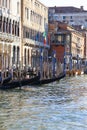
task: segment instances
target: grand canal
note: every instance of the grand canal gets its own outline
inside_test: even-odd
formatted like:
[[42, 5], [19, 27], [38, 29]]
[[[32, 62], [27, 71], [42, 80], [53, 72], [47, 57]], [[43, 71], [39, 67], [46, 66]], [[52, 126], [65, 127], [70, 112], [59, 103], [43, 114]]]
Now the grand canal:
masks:
[[28, 87], [24, 88], [21, 90], [16, 90], [0, 91], [0, 130], [87, 130], [87, 78], [86, 74], [81, 76], [73, 77], [66, 77], [60, 81], [48, 85], [35, 87]]

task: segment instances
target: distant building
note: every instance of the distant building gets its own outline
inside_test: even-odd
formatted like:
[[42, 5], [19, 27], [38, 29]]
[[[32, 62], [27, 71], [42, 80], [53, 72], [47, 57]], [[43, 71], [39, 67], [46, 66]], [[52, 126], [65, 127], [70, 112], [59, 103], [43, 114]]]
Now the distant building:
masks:
[[51, 38], [50, 41], [51, 48], [54, 50], [56, 50], [56, 54], [57, 58], [58, 61], [63, 63], [64, 61], [64, 56], [66, 56], [66, 59], [68, 64], [70, 63], [69, 60], [71, 59], [69, 59], [71, 55], [72, 60], [72, 64], [74, 64], [78, 61], [77, 60], [78, 57], [81, 62], [84, 58], [84, 36], [81, 34], [83, 33], [81, 33], [73, 28], [73, 27], [68, 25], [68, 24], [61, 22], [52, 22], [50, 23], [49, 24], [49, 33]]
[[55, 7], [49, 7], [49, 21], [59, 21], [64, 22], [70, 25], [82, 25], [83, 27], [87, 27], [87, 10], [84, 10], [84, 7], [82, 6], [79, 8], [74, 7], [70, 6], [63, 7], [59, 7], [53, 6]]
[[48, 57], [48, 52], [49, 46], [47, 40], [44, 46], [44, 38], [48, 39], [47, 38], [48, 30], [48, 8], [40, 2], [37, 0], [20, 0], [22, 1], [21, 16], [21, 24], [22, 30], [21, 35], [22, 33], [21, 37], [22, 35], [21, 44], [22, 44], [21, 51], [22, 61], [22, 65], [26, 67], [30, 66], [31, 67], [35, 67], [40, 64], [40, 52], [41, 48], [43, 52], [43, 57]]
[[48, 19], [50, 23], [53, 21], [59, 21], [65, 23], [66, 23], [71, 26], [72, 26], [78, 31], [82, 33], [83, 33], [84, 37], [85, 35], [84, 46], [85, 46], [84, 51], [84, 57], [86, 58], [84, 58], [87, 62], [87, 10], [84, 10], [84, 8], [82, 5], [80, 8], [72, 7], [74, 6], [59, 7], [53, 6], [55, 7], [49, 7], [48, 14]]
[[87, 60], [87, 29], [82, 26], [78, 25], [73, 25], [74, 28], [78, 31], [82, 33], [84, 37], [84, 58], [86, 62]]

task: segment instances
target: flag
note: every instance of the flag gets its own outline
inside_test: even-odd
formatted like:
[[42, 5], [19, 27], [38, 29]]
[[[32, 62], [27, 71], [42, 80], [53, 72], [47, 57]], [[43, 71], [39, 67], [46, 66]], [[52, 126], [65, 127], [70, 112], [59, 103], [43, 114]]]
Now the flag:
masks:
[[36, 37], [36, 41], [39, 41], [39, 32], [37, 32]]
[[44, 41], [43, 40], [45, 46], [46, 42], [46, 32], [43, 33]]

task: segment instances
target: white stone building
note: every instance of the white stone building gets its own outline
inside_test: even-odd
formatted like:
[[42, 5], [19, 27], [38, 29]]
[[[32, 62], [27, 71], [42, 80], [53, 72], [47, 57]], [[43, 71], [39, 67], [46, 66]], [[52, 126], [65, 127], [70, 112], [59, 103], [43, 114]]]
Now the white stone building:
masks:
[[54, 20], [55, 21], [59, 21], [67, 23], [71, 25], [82, 25], [82, 26], [87, 28], [87, 10], [84, 10], [83, 6], [82, 6], [79, 8], [74, 7], [70, 6], [62, 7], [58, 7], [54, 6], [56, 7], [49, 7], [49, 21]]
[[19, 66], [20, 56], [20, 20], [21, 20], [20, 18], [21, 14], [20, 16], [21, 5], [20, 7], [21, 3], [20, 4], [21, 0], [0, 0], [0, 69], [5, 70], [7, 68], [18, 66]]

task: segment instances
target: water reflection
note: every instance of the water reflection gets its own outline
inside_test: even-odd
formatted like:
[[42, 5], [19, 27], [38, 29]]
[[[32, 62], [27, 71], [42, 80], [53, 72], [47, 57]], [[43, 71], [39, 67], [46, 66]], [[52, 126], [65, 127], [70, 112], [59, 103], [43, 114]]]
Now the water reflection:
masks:
[[80, 76], [76, 77], [67, 78], [69, 77], [67, 77], [58, 82], [51, 84], [43, 86], [34, 87], [28, 87], [24, 88], [21, 90], [0, 91], [0, 130], [75, 130], [87, 130], [87, 84], [86, 82], [87, 76]]

